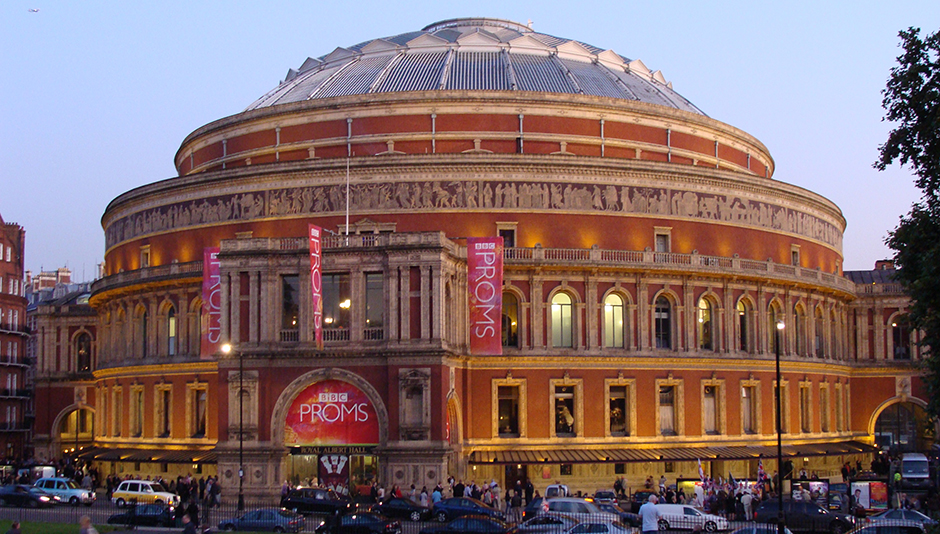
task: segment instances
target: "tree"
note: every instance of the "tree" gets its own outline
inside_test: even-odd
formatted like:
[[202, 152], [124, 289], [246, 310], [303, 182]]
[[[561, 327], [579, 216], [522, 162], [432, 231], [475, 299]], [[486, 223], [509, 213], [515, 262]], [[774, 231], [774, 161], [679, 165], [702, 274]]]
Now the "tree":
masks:
[[880, 146], [880, 158], [873, 166], [881, 171], [896, 161], [915, 172], [915, 185], [922, 191], [922, 197], [889, 235], [885, 243], [895, 251], [896, 280], [904, 286], [911, 299], [909, 318], [911, 324], [924, 333], [921, 343], [924, 353], [925, 382], [928, 390], [928, 411], [934, 419], [940, 417], [940, 31], [921, 39], [918, 27], [899, 32], [904, 53], [897, 57], [898, 65], [892, 68], [883, 97], [882, 105], [886, 111], [884, 119], [896, 124], [885, 143]]

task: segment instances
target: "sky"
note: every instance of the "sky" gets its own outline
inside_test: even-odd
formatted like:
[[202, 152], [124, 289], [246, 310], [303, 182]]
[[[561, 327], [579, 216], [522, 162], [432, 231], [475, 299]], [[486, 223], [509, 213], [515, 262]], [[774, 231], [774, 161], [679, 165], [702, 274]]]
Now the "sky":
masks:
[[883, 239], [919, 197], [909, 171], [896, 166], [882, 173], [871, 168], [892, 125], [882, 121], [881, 92], [899, 53], [897, 31], [914, 25], [927, 34], [940, 30], [940, 1], [895, 2], [609, 1], [578, 2], [482, 0], [463, 2], [437, 0], [326, 2], [317, 0], [244, 2], [162, 0], [158, 2], [4, 0], [0, 5], [0, 216], [26, 229], [26, 268], [34, 272], [68, 266], [75, 281], [91, 280], [104, 256], [104, 235], [99, 221], [110, 200], [132, 188], [175, 176], [173, 158], [185, 136], [206, 123], [241, 112], [307, 58], [325, 55], [335, 48], [415, 30], [441, 20], [462, 17], [489, 17], [532, 23], [534, 30], [607, 48], [662, 72], [675, 89], [711, 117], [751, 133], [768, 147], [776, 163], [775, 179], [812, 190], [838, 204], [847, 220], [843, 249], [845, 270], [872, 269], [876, 260], [892, 256]]

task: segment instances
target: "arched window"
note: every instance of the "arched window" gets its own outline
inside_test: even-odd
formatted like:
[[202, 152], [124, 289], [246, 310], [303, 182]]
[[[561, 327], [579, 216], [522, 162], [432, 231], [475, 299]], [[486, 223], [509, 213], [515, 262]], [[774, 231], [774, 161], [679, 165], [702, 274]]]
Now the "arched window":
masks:
[[82, 373], [91, 371], [91, 336], [87, 333], [83, 333], [76, 339], [76, 371]]
[[507, 347], [518, 347], [518, 322], [519, 310], [518, 299], [512, 292], [504, 292], [502, 295], [502, 346]]
[[714, 333], [713, 310], [712, 304], [707, 299], [703, 298], [699, 300], [697, 310], [697, 321], [699, 349], [704, 350], [714, 350]]
[[751, 352], [749, 342], [750, 334], [748, 326], [749, 322], [749, 314], [750, 310], [748, 305], [744, 300], [740, 300], [737, 305], [738, 333], [738, 350], [745, 352]]
[[174, 306], [170, 306], [167, 311], [167, 353], [169, 356], [173, 356], [177, 354], [177, 318]]
[[663, 296], [659, 296], [655, 302], [654, 315], [654, 325], [655, 345], [657, 349], [671, 349], [671, 306], [669, 300]]
[[565, 347], [572, 347], [572, 300], [570, 296], [563, 292], [558, 292], [552, 299], [551, 307], [552, 323], [552, 342], [554, 347], [564, 348]]
[[[772, 353], [776, 353], [779, 347], [780, 352], [783, 352], [783, 331], [778, 330], [778, 324], [782, 319], [782, 314], [776, 304], [772, 303], [769, 307], [768, 312], [768, 321], [767, 330], [769, 337], [769, 341], [768, 345]], [[780, 345], [778, 348], [778, 342]]]
[[604, 307], [604, 346], [608, 348], [624, 348], [624, 309], [623, 300], [619, 295], [611, 294], [605, 298]]
[[815, 316], [815, 348], [816, 356], [821, 358], [825, 356], [824, 322], [821, 310], [817, 310]]
[[907, 360], [911, 358], [911, 345], [909, 324], [906, 316], [901, 316], [892, 322], [893, 358], [896, 360]]

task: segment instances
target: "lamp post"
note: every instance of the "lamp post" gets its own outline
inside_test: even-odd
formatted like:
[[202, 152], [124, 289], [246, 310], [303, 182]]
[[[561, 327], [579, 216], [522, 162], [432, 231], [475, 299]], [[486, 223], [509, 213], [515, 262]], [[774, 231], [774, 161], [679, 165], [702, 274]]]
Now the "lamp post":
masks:
[[783, 321], [777, 321], [774, 333], [774, 337], [776, 368], [776, 413], [777, 447], [778, 485], [777, 489], [778, 497], [778, 516], [777, 520], [778, 528], [778, 534], [784, 534], [785, 530], [784, 523], [783, 494], [783, 487], [784, 471], [782, 461], [782, 434], [781, 385], [780, 358], [781, 353], [780, 340], [780, 334], [783, 330], [785, 326]]
[[[243, 417], [243, 389], [244, 361], [242, 352], [238, 352], [239, 364], [239, 382], [238, 393], [239, 415], [239, 469], [238, 473], [239, 479], [239, 486], [237, 506], [237, 511], [241, 512], [245, 509], [244, 502], [243, 484], [244, 476], [244, 463], [243, 454], [244, 450]], [[225, 343], [221, 348], [222, 352], [227, 355], [234, 349], [231, 344]]]

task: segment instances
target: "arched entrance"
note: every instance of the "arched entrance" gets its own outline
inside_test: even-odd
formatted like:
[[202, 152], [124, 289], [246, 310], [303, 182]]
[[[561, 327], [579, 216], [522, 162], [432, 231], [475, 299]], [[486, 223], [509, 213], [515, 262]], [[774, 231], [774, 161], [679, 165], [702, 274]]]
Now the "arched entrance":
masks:
[[94, 437], [93, 433], [94, 417], [94, 411], [87, 406], [78, 407], [74, 404], [61, 412], [52, 426], [55, 430], [52, 450], [63, 456], [73, 454], [84, 448], [92, 445]]
[[279, 399], [274, 412], [272, 434], [275, 443], [282, 443], [288, 451], [284, 473], [293, 484], [310, 484], [315, 482], [345, 494], [367, 493], [372, 483], [378, 479], [379, 463], [377, 449], [387, 441], [388, 415], [380, 396], [369, 383], [357, 375], [339, 369], [322, 369], [303, 375], [287, 387]]
[[887, 406], [878, 414], [874, 427], [875, 442], [883, 449], [895, 454], [907, 452], [924, 451], [929, 449], [933, 441], [935, 433], [924, 408], [920, 403], [907, 401], [893, 403]]

